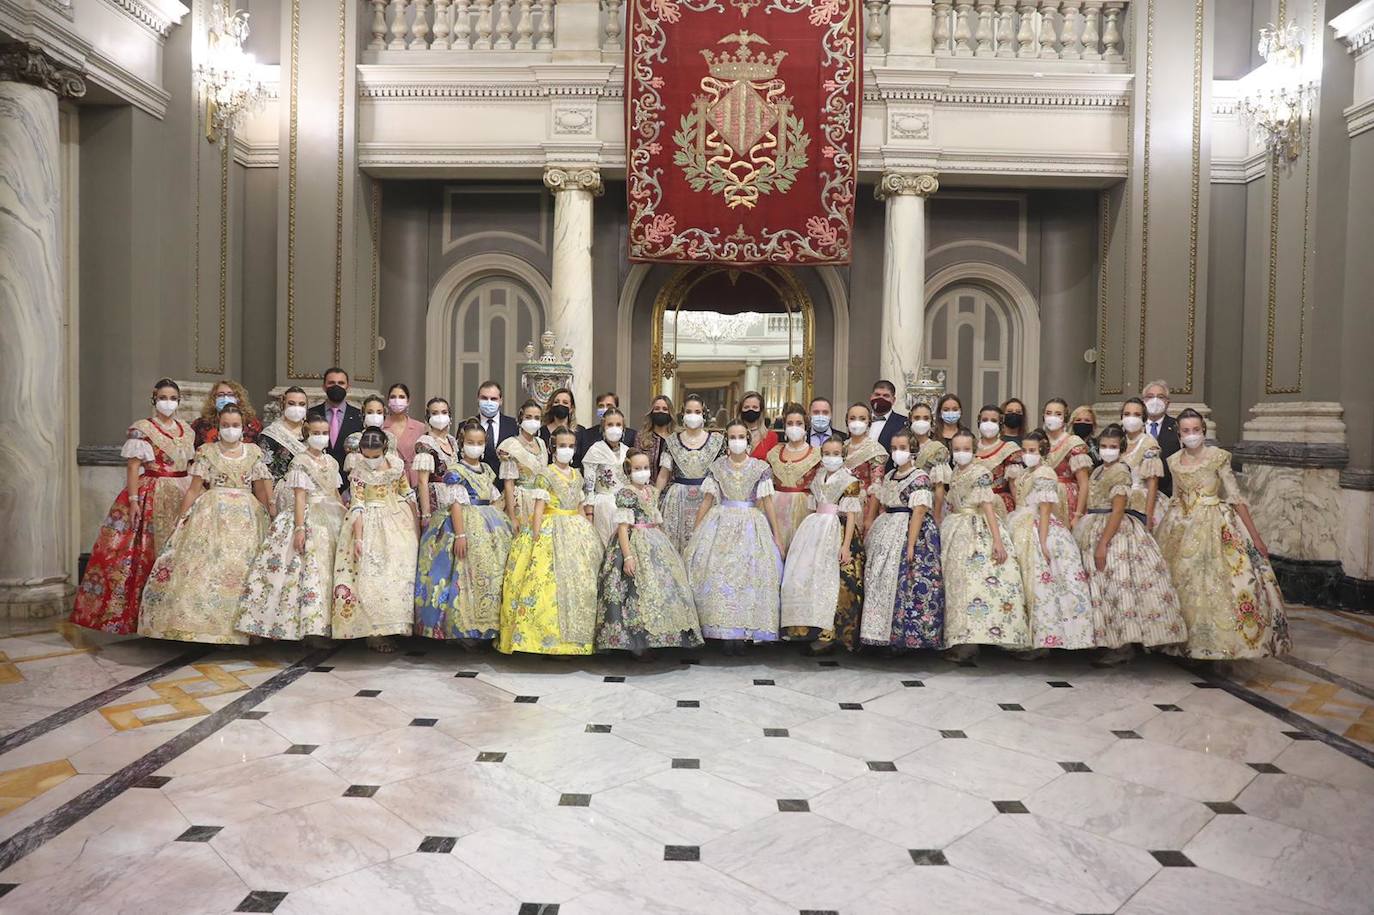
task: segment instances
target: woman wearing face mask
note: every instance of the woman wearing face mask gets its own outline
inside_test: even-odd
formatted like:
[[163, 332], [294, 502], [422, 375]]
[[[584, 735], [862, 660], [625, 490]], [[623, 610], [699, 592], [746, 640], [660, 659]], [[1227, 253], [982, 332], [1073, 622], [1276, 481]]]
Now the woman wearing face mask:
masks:
[[396, 452], [400, 455], [406, 466], [408, 482], [415, 488], [418, 483], [418, 476], [412, 465], [417, 441], [427, 432], [426, 423], [412, 418], [409, 414], [411, 397], [409, 389], [405, 384], [395, 383], [388, 390], [386, 403], [387, 411], [382, 427], [396, 443]]
[[1168, 570], [1155, 541], [1145, 529], [1144, 517], [1127, 509], [1131, 483], [1131, 471], [1119, 460], [1124, 431], [1113, 423], [1102, 432], [1098, 444], [1103, 463], [1092, 471], [1089, 484], [1081, 494], [1086, 512], [1083, 522], [1073, 530], [1089, 578], [1093, 605], [1095, 642], [1107, 649], [1094, 665], [1114, 666], [1130, 660], [1136, 643], [1149, 648], [1183, 642], [1188, 633]]
[[284, 479], [296, 457], [307, 450], [305, 439], [307, 399], [303, 388], [292, 386], [284, 392], [281, 399], [281, 416], [266, 427], [259, 435], [255, 443], [263, 450], [265, 462], [273, 479], [273, 496], [268, 509], [274, 519], [284, 511], [290, 511], [294, 502], [292, 487], [284, 483]]
[[537, 490], [536, 480], [549, 462], [549, 455], [540, 433], [542, 426], [542, 411], [538, 403], [531, 399], [523, 403], [518, 415], [520, 431], [517, 435], [500, 443], [496, 451], [501, 461], [499, 476], [502, 482], [506, 512], [512, 523], [513, 534], [517, 534], [532, 521]]
[[1096, 444], [1096, 421], [1095, 412], [1091, 406], [1086, 404], [1075, 407], [1070, 415], [1068, 426], [1071, 433], [1079, 438], [1085, 443], [1089, 455], [1095, 467], [1101, 463]]
[[411, 634], [414, 624], [414, 592], [419, 520], [415, 493], [408, 483], [403, 462], [397, 454], [387, 451], [386, 433], [378, 426], [363, 430], [349, 483], [351, 494], [348, 518], [341, 530], [335, 558], [335, 584], [330, 633], [336, 639], [366, 638], [368, 647], [383, 654], [395, 651], [391, 636]]
[[719, 432], [708, 432], [704, 426], [704, 403], [698, 395], [690, 395], [683, 401], [682, 420], [683, 430], [666, 438], [660, 464], [658, 487], [663, 493], [662, 504], [665, 531], [676, 548], [684, 553], [691, 538], [703, 499], [702, 485], [709, 469], [725, 449], [725, 436]]
[[749, 432], [752, 456], [765, 459], [768, 452], [777, 442], [777, 435], [769, 427], [769, 420], [763, 413], [763, 397], [758, 391], [749, 391], [744, 393], [740, 400], [738, 417], [745, 425]]
[[235, 630], [240, 600], [248, 574], [270, 524], [266, 507], [271, 497], [271, 477], [258, 446], [243, 442], [243, 413], [237, 405], [229, 404], [220, 413], [216, 440], [199, 448], [191, 472], [191, 483], [182, 502], [181, 518], [153, 567], [143, 593], [137, 632], [145, 637], [217, 644], [248, 644], [248, 637]]
[[937, 498], [934, 514], [937, 524], [943, 519], [941, 494], [947, 486], [952, 475], [952, 463], [947, 445], [936, 437], [934, 431], [933, 411], [926, 404], [918, 404], [912, 408], [910, 416], [913, 436], [910, 447], [914, 463], [930, 476]]
[[986, 405], [979, 410], [975, 458], [988, 468], [993, 480], [993, 491], [998, 496], [1001, 507], [994, 506], [1002, 517], [1015, 508], [1015, 503], [1010, 490], [1012, 479], [1023, 470], [1020, 461], [1021, 449], [1018, 444], [1004, 440], [1001, 435], [1003, 417], [1000, 408], [995, 405]]
[[550, 454], [552, 454], [552, 433], [560, 428], [565, 428], [572, 432], [576, 439], [574, 459], [571, 466], [581, 469], [583, 445], [586, 430], [577, 422], [574, 396], [570, 389], [561, 388], [555, 390], [549, 397], [543, 417], [543, 426], [539, 434]]
[[[252, 564], [240, 601], [235, 628], [240, 633], [279, 641], [330, 636], [334, 568], [338, 533], [347, 514], [340, 495], [341, 476], [337, 461], [325, 451], [329, 441], [329, 421], [318, 414], [305, 423], [305, 449], [295, 457], [279, 485], [290, 494], [289, 506], [279, 511]], [[259, 442], [264, 441], [272, 429], [270, 425]]]
[[1121, 425], [1126, 434], [1120, 459], [1130, 470], [1132, 475], [1132, 486], [1127, 509], [1139, 512], [1146, 520], [1147, 530], [1153, 531], [1163, 516], [1167, 498], [1160, 495], [1159, 486], [1165, 472], [1159, 443], [1145, 431], [1145, 407], [1140, 398], [1132, 397], [1125, 401], [1122, 408]]
[[727, 654], [737, 654], [746, 642], [777, 641], [779, 633], [780, 586], [783, 568], [781, 538], [772, 503], [772, 474], [768, 463], [749, 456], [748, 430], [737, 420], [727, 425], [728, 453], [710, 465], [702, 487], [702, 497], [685, 558], [705, 638], [722, 640]]
[[1037, 429], [1023, 438], [1021, 461], [1026, 469], [1011, 482], [1016, 508], [1007, 518], [1006, 526], [1021, 575], [1030, 623], [1032, 651], [1017, 655], [1026, 660], [1041, 656], [1049, 649], [1082, 649], [1094, 646], [1093, 615], [1091, 594], [1081, 555], [1073, 536], [1053, 512], [1058, 500], [1058, 482], [1054, 471], [1043, 462], [1042, 453], [1046, 448], [1046, 437]]
[[366, 397], [361, 404], [363, 429], [348, 435], [345, 441], [347, 456], [344, 460], [343, 469], [344, 473], [350, 473], [354, 464], [358, 459], [359, 443], [365, 430], [375, 428], [383, 432], [385, 439], [385, 448], [387, 453], [397, 453], [398, 442], [395, 436], [384, 428], [387, 414], [387, 405], [381, 396], [373, 394]]
[[657, 480], [661, 459], [666, 450], [666, 441], [675, 432], [675, 410], [672, 400], [663, 394], [653, 398], [648, 414], [646, 413], [638, 433], [637, 447], [649, 456], [651, 467]]
[[582, 476], [572, 465], [578, 439], [573, 431], [559, 427], [551, 436], [555, 457], [535, 479], [533, 519], [513, 539], [506, 570], [498, 647], [505, 654], [516, 652], [553, 655], [592, 655], [599, 616], [597, 596], [598, 578], [603, 557], [603, 545], [589, 517], [592, 508], [586, 504]]
[[638, 658], [646, 658], [652, 649], [673, 647], [688, 648], [701, 646], [700, 624], [684, 560], [661, 529], [662, 519], [649, 456], [638, 449], [630, 449], [620, 473], [626, 482], [613, 493], [615, 532], [601, 567], [599, 583], [600, 617], [595, 643], [598, 650], [626, 650]]
[[962, 403], [959, 397], [952, 393], [946, 393], [939, 401], [935, 414], [937, 422], [933, 436], [948, 448], [953, 437], [963, 426], [963, 416]]
[[1067, 403], [1061, 398], [1052, 398], [1045, 403], [1042, 421], [1049, 448], [1042, 456], [1042, 462], [1054, 469], [1060, 484], [1060, 497], [1056, 510], [1062, 522], [1074, 529], [1082, 516], [1083, 506], [1080, 494], [1087, 486], [1089, 473], [1093, 466], [1093, 460], [1084, 441], [1066, 429], [1065, 420], [1068, 413]]
[[1027, 431], [1025, 418], [1026, 410], [1025, 404], [1018, 398], [1013, 397], [1007, 399], [1000, 407], [1002, 415], [1002, 438], [1019, 445]]
[[253, 444], [263, 427], [256, 415], [246, 391], [239, 382], [229, 379], [221, 379], [211, 389], [202, 405], [201, 414], [190, 424], [195, 434], [195, 447], [214, 441], [217, 435], [219, 410], [230, 404], [238, 406], [244, 419], [242, 441]]
[[602, 417], [601, 436], [587, 451], [583, 458], [582, 471], [587, 491], [587, 498], [593, 508], [593, 521], [604, 544], [608, 545], [617, 531], [615, 491], [626, 483], [624, 468], [629, 448], [624, 444], [625, 416], [618, 408], [610, 407]]
[[461, 455], [461, 445], [450, 431], [452, 427], [451, 405], [444, 397], [433, 397], [426, 403], [427, 425], [425, 434], [416, 440], [413, 460], [410, 465], [418, 477], [419, 486], [416, 490], [422, 535], [428, 526], [434, 513], [441, 514], [440, 522], [449, 501], [446, 497], [449, 483], [446, 478], [451, 467], [459, 462]]
[[[866, 503], [868, 490], [883, 477], [889, 458], [887, 451], [872, 434], [872, 411], [867, 403], [855, 403], [846, 410], [846, 427], [850, 437], [844, 442], [844, 466], [859, 480], [864, 492], [862, 497]], [[858, 519], [860, 537], [866, 533], [867, 511], [862, 511]]]
[[783, 408], [784, 442], [771, 448], [766, 458], [772, 473], [774, 494], [772, 500], [781, 547], [785, 553], [798, 526], [811, 510], [810, 486], [821, 466], [821, 449], [809, 445], [807, 425], [810, 414], [799, 404], [792, 403]]
[[141, 593], [155, 559], [173, 530], [184, 495], [190, 484], [187, 469], [195, 453], [193, 430], [175, 417], [180, 405], [180, 389], [174, 381], [164, 378], [155, 383], [151, 398], [152, 408], [149, 418], [136, 421], [128, 428], [121, 454], [126, 463], [126, 486], [117, 496], [99, 530], [77, 593], [71, 622], [84, 627], [122, 635], [136, 632]]
[[967, 660], [976, 655], [979, 645], [994, 645], [1009, 649], [1027, 649], [1030, 645], [1030, 632], [1020, 571], [1015, 562], [1009, 562], [1008, 540], [996, 509], [990, 470], [974, 459], [974, 437], [965, 429], [951, 439], [951, 452], [955, 467], [947, 496], [948, 514], [941, 526], [942, 567], [944, 572], [946, 593], [945, 640], [951, 660]]
[[1231, 453], [1206, 443], [1206, 421], [1195, 409], [1184, 409], [1178, 416], [1181, 450], [1168, 459], [1175, 491], [1155, 536], [1178, 592], [1187, 629], [1187, 641], [1170, 651], [1190, 658], [1221, 661], [1286, 654], [1292, 648], [1285, 608], [1269, 560], [1267, 548], [1257, 529], [1231, 469]]
[[437, 427], [447, 428], [448, 401], [434, 397], [427, 403], [431, 431], [417, 442], [416, 466], [431, 491], [432, 514], [421, 535], [414, 591], [415, 633], [426, 638], [459, 640], [468, 650], [495, 639], [499, 632], [505, 570], [512, 538], [510, 521], [499, 506], [496, 476], [484, 461], [486, 433], [479, 421], [472, 419], [462, 423], [452, 444], [458, 448], [456, 459], [447, 452], [435, 431]]

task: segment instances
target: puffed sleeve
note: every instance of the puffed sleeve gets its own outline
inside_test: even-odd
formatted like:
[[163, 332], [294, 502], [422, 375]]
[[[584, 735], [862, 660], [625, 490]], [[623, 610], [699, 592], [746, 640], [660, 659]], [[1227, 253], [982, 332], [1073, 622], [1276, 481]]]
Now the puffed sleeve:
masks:
[[709, 495], [718, 501], [722, 499], [722, 493], [719, 484], [715, 478], [713, 468], [708, 468], [701, 487], [702, 495]]
[[771, 468], [766, 468], [763, 472], [756, 486], [755, 499], [761, 499], [774, 496], [773, 476]]
[[1221, 499], [1228, 504], [1235, 505], [1245, 504], [1245, 499], [1231, 466], [1231, 454], [1223, 449], [1217, 449], [1217, 473], [1219, 480], [1219, 494]]
[[248, 473], [246, 478], [246, 482], [251, 483], [261, 480], [273, 481], [273, 478], [269, 469], [260, 452], [258, 459]]
[[520, 475], [519, 466], [517, 462], [508, 458], [500, 461], [500, 468], [499, 479], [504, 480], [518, 480]]
[[153, 462], [155, 458], [154, 451], [151, 444], [142, 431], [131, 426], [127, 431], [127, 438], [121, 450], [121, 457], [127, 460], [134, 459], [144, 462]]
[[913, 510], [922, 507], [930, 510], [933, 506], [933, 493], [931, 488], [927, 486], [918, 486], [910, 492], [908, 499], [908, 507]]
[[547, 475], [541, 472], [536, 477], [534, 481], [534, 487], [526, 491], [531, 498], [548, 503], [550, 501], [549, 486], [549, 481]]
[[673, 470], [673, 463], [671, 455], [667, 449], [665, 448], [662, 453], [659, 464], [660, 468], [669, 470]]
[[615, 509], [613, 520], [615, 524], [635, 524], [635, 508], [638, 500], [636, 494], [627, 487], [621, 487], [615, 493]]
[[1085, 446], [1080, 445], [1073, 448], [1070, 453], [1069, 462], [1069, 468], [1071, 473], [1076, 473], [1080, 470], [1086, 469], [1091, 470], [1093, 466], [1092, 459]]
[[1108, 481], [1109, 485], [1108, 499], [1114, 499], [1120, 496], [1129, 498], [1131, 480], [1130, 473], [1119, 462], [1111, 466], [1113, 471]]
[[1007, 463], [1006, 476], [1006, 480], [1014, 482], [1024, 473], [1026, 468], [1018, 461]]
[[443, 486], [448, 500], [449, 505], [469, 506], [471, 503], [471, 498], [466, 486], [459, 484]]
[[853, 513], [861, 511], [863, 506], [863, 493], [862, 484], [856, 479], [845, 489], [838, 503], [838, 510], [843, 513]]
[[200, 447], [196, 452], [195, 458], [190, 469], [190, 475], [204, 479], [211, 477], [213, 474], [213, 468], [209, 454], [207, 449], [213, 446], [208, 444]]
[[283, 479], [284, 484], [290, 489], [299, 489], [309, 492], [314, 492], [317, 488], [314, 481], [298, 457], [291, 465]]
[[359, 453], [355, 451], [351, 451], [345, 455], [343, 463], [343, 472], [352, 474], [356, 469], [359, 458]]
[[1041, 476], [1037, 475], [1031, 484], [1031, 489], [1027, 499], [1029, 505], [1038, 505], [1044, 503], [1054, 504], [1058, 502], [1058, 483], [1056, 478], [1052, 476]]
[[946, 461], [939, 461], [930, 468], [929, 475], [933, 484], [948, 486], [952, 479], [952, 469]]
[[990, 503], [997, 498], [993, 492], [991, 474], [982, 470], [975, 479], [969, 493], [968, 504], [973, 505], [980, 505], [986, 503]]
[[1139, 475], [1142, 480], [1153, 478], [1162, 478], [1164, 474], [1164, 466], [1160, 450], [1157, 446], [1146, 449], [1142, 459], [1139, 470]]
[[435, 460], [431, 449], [425, 445], [417, 444], [411, 466], [412, 470], [417, 473], [422, 472], [431, 473], [435, 473]]

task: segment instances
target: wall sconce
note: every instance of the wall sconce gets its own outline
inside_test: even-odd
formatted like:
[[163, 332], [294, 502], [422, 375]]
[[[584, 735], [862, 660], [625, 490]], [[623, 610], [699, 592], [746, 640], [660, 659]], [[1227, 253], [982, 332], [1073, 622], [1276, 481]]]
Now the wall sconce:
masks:
[[243, 46], [249, 32], [248, 10], [230, 10], [229, 0], [213, 4], [202, 61], [196, 65], [194, 72], [204, 99], [206, 138], [211, 144], [226, 139], [242, 122], [247, 115], [262, 106], [265, 90], [254, 56], [244, 51]]
[[1303, 146], [1303, 121], [1310, 116], [1318, 82], [1310, 65], [1304, 64], [1303, 33], [1294, 20], [1281, 27], [1267, 26], [1260, 30], [1258, 50], [1265, 63], [1240, 80], [1239, 110], [1249, 123], [1257, 139], [1277, 161], [1293, 162], [1301, 155]]

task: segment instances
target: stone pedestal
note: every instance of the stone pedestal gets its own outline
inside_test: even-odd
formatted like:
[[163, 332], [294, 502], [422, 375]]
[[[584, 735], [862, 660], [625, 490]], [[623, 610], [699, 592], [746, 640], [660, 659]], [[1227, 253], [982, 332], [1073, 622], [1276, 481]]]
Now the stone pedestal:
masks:
[[550, 326], [559, 343], [572, 351], [573, 381], [571, 385], [579, 413], [574, 419], [582, 422], [594, 407], [592, 383], [593, 326], [593, 264], [591, 250], [593, 223], [593, 199], [604, 191], [600, 174], [595, 168], [550, 168], [545, 171], [544, 182], [555, 195], [554, 242], [552, 261], [552, 297]]
[[888, 172], [884, 174], [875, 191], [875, 197], [886, 202], [883, 273], [882, 318], [880, 336], [879, 375], [899, 385], [918, 376], [923, 353], [925, 265], [925, 199], [939, 189], [935, 175], [923, 173]]
[[67, 417], [67, 370], [65, 277], [60, 176], [58, 98], [84, 95], [85, 85], [79, 75], [58, 66], [34, 44], [0, 43], [0, 277], [0, 315], [5, 323], [0, 339], [0, 463], [6, 469], [0, 480], [0, 578], [0, 616], [39, 617], [67, 610], [75, 589], [68, 570], [70, 502], [68, 482], [74, 472], [74, 453], [65, 421], [35, 422], [35, 417]]

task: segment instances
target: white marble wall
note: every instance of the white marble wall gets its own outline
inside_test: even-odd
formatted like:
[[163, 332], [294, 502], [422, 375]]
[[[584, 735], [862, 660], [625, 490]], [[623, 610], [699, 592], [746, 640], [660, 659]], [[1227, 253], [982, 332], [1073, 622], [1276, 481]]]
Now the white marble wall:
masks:
[[0, 488], [0, 606], [0, 615], [36, 615], [62, 608], [72, 591], [66, 567], [68, 528], [62, 520], [69, 517], [67, 474], [73, 456], [66, 423], [66, 367], [59, 161], [58, 99], [54, 92], [26, 84], [0, 81], [0, 313], [4, 325], [0, 335]]
[[601, 178], [597, 170], [549, 168], [545, 174], [545, 183], [555, 194], [554, 241], [552, 261], [552, 294], [550, 326], [556, 337], [556, 348], [571, 347], [574, 378], [572, 388], [579, 413], [575, 419], [586, 424], [591, 422], [594, 407], [592, 381], [594, 302], [592, 243], [594, 197], [602, 191]]
[[1374, 580], [1374, 491], [1344, 489], [1339, 492], [1341, 512], [1341, 535], [1339, 553], [1344, 575], [1365, 581]]
[[1242, 482], [1256, 524], [1271, 552], [1289, 559], [1332, 561], [1341, 558], [1342, 532], [1342, 499], [1348, 494], [1338, 488], [1339, 471], [1335, 469], [1284, 467], [1248, 463]]
[[925, 309], [925, 199], [939, 187], [933, 175], [894, 172], [883, 175], [876, 192], [878, 198], [886, 200], [882, 309], [879, 376], [891, 380], [901, 389], [907, 379], [918, 378], [922, 352]]

